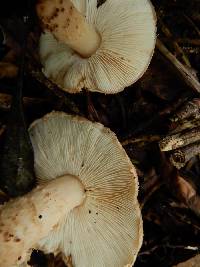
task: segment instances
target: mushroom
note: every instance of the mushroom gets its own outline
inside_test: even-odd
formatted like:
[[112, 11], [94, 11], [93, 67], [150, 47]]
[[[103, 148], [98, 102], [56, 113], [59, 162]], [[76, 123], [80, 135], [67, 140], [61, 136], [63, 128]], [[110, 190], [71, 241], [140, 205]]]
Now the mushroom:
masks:
[[92, 91], [110, 94], [116, 93], [122, 91], [126, 87], [137, 81], [145, 72], [149, 64], [152, 57], [155, 45], [156, 35], [156, 18], [153, 6], [149, 0], [108, 0], [97, 8], [97, 0], [41, 0], [37, 5], [37, 13], [42, 23], [44, 31], [40, 37], [39, 51], [44, 73], [45, 75], [64, 90], [73, 93], [81, 92], [82, 88]]
[[137, 198], [138, 190], [138, 181], [135, 169], [113, 132], [98, 123], [93, 123], [85, 119], [60, 112], [53, 112], [33, 123], [29, 130], [34, 151], [36, 176], [39, 184], [35, 189], [23, 197], [11, 201], [2, 206], [0, 212], [0, 266], [9, 267], [13, 264], [22, 263], [26, 260], [31, 248], [40, 249], [47, 253], [62, 253], [65, 260], [71, 256], [73, 266], [78, 267], [82, 266], [87, 267], [123, 267], [134, 262], [141, 246], [143, 235], [141, 214]]

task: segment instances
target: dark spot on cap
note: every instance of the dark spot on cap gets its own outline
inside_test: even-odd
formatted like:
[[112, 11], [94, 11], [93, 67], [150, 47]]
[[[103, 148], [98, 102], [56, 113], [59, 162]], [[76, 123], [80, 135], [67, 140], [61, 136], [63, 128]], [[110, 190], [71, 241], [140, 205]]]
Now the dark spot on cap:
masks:
[[61, 9], [61, 12], [65, 12], [63, 11], [65, 10], [63, 6]]
[[98, 215], [98, 212], [96, 212], [96, 215]]
[[91, 210], [89, 210], [89, 214], [91, 214]]
[[119, 210], [119, 207], [116, 208]]
[[37, 217], [40, 219], [42, 219], [42, 215], [41, 214]]
[[21, 260], [22, 257], [20, 255], [18, 258], [18, 261]]
[[14, 242], [20, 242], [21, 241], [19, 237], [18, 239], [17, 236], [14, 240]]

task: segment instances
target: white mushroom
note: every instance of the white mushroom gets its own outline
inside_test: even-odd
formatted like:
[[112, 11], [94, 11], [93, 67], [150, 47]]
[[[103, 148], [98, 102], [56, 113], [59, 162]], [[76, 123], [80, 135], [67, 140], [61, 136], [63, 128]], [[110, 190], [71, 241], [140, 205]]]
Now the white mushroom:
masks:
[[38, 241], [40, 239], [46, 237], [49, 233], [63, 217], [66, 214], [72, 209], [83, 202], [85, 194], [83, 186], [78, 179], [70, 175], [64, 175], [45, 185], [41, 185], [25, 196], [11, 201], [3, 206], [0, 211], [0, 266], [9, 267], [15, 263], [21, 264], [26, 259], [28, 250], [34, 246]]
[[108, 0], [97, 9], [97, 0], [41, 0], [37, 6], [37, 12], [43, 24], [45, 31], [41, 36], [40, 43], [40, 55], [43, 66], [43, 70], [44, 74], [64, 90], [73, 93], [79, 92], [84, 88], [93, 91], [111, 94], [119, 92], [139, 79], [146, 70], [150, 62], [155, 47], [156, 31], [156, 19], [154, 10], [149, 0]]
[[143, 236], [141, 215], [137, 199], [138, 189], [138, 181], [135, 169], [116, 137], [110, 130], [97, 123], [93, 123], [87, 120], [57, 112], [53, 112], [43, 118], [36, 121], [30, 128], [30, 135], [34, 150], [35, 162], [35, 172], [40, 185], [34, 190], [22, 198], [7, 203], [0, 209], [0, 266], [9, 267], [13, 264], [21, 263], [27, 258], [26, 253], [30, 248], [41, 249], [47, 253], [52, 253], [62, 252], [65, 259], [71, 255], [73, 267], [83, 267], [123, 267], [134, 262], [141, 245]]

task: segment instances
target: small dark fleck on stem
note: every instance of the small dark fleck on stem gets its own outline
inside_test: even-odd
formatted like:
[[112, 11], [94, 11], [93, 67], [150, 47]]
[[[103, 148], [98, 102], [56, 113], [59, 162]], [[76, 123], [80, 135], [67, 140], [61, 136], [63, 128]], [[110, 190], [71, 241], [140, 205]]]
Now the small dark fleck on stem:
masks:
[[15, 242], [19, 242], [22, 241], [18, 238], [15, 238], [14, 240]]

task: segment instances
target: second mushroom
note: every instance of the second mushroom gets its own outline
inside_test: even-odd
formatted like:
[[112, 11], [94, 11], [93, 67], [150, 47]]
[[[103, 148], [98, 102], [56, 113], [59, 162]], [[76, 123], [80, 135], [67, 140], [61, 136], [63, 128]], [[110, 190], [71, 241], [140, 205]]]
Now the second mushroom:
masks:
[[65, 260], [71, 255], [73, 267], [103, 267], [121, 267], [128, 266], [134, 263], [142, 242], [142, 220], [137, 198], [138, 190], [138, 181], [135, 169], [116, 137], [110, 130], [97, 123], [93, 123], [85, 119], [58, 112], [53, 112], [33, 123], [29, 130], [34, 150], [35, 164], [35, 171], [39, 185], [31, 192], [25, 196], [9, 202], [0, 208], [0, 266], [9, 267], [15, 264], [19, 266], [26, 261], [31, 248], [40, 249], [47, 253], [62, 253]]

